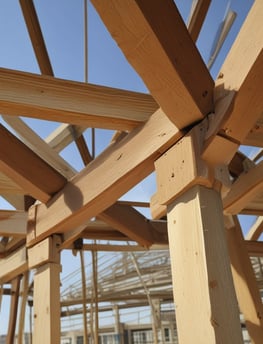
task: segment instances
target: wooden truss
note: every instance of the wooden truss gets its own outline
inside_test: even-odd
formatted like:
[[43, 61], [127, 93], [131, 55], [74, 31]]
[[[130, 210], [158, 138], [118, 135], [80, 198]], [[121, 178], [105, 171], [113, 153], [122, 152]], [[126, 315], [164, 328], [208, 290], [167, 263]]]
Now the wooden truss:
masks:
[[[13, 342], [21, 276], [25, 276], [29, 270], [36, 269], [34, 281], [34, 343], [60, 343], [60, 296], [59, 292], [60, 254], [62, 249], [73, 249], [78, 239], [96, 239], [134, 241], [147, 249], [155, 244], [169, 244], [177, 322], [180, 343], [242, 343], [239, 310], [243, 313], [252, 343], [263, 343], [263, 312], [261, 299], [249, 256], [262, 256], [263, 246], [258, 240], [263, 229], [262, 220], [263, 165], [259, 158], [255, 162], [237, 151], [240, 145], [263, 147], [263, 96], [263, 42], [263, 1], [255, 1], [215, 81], [212, 78], [195, 44], [210, 4], [208, 0], [199, 0], [187, 28], [173, 0], [91, 0], [105, 25], [131, 65], [144, 81], [151, 95], [55, 78], [32, 0], [19, 0], [39, 66], [42, 75], [0, 68], [0, 113], [16, 134], [8, 130], [4, 125], [0, 125], [0, 195], [13, 205], [16, 210], [0, 210], [0, 284], [10, 283], [12, 291], [8, 343]], [[157, 176], [157, 192], [152, 196], [150, 204], [153, 219], [147, 219], [134, 207], [150, 205], [138, 202], [122, 202], [118, 199], [154, 171]], [[117, 131], [107, 148], [94, 159], [82, 135], [86, 128], [99, 128]], [[61, 126], [44, 141], [19, 118], [18, 115], [61, 122]], [[74, 140], [86, 165], [79, 173], [60, 156], [59, 152]], [[260, 217], [244, 241], [237, 214], [252, 214]]]

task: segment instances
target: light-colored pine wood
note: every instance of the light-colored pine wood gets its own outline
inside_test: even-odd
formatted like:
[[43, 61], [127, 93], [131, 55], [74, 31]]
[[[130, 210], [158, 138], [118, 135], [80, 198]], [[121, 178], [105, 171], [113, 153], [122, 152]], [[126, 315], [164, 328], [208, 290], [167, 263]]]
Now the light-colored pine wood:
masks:
[[3, 192], [1, 195], [11, 206], [18, 210], [24, 211], [25, 209], [24, 204], [25, 206], [24, 199], [24, 194], [17, 193], [15, 194]]
[[43, 140], [21, 119], [19, 117], [2, 115], [4, 121], [14, 129], [19, 136], [22, 141], [33, 151], [40, 157], [44, 160], [51, 166], [66, 178], [69, 179], [76, 173], [76, 170], [68, 163], [55, 151]]
[[239, 306], [246, 322], [246, 326], [253, 344], [261, 343], [263, 336], [263, 307], [261, 298], [255, 276], [244, 240], [241, 228], [237, 216], [232, 218], [233, 225], [226, 229], [231, 265], [232, 273]]
[[[0, 155], [0, 170], [17, 183], [20, 187], [24, 189], [25, 194], [29, 194], [37, 199], [46, 202], [51, 196], [54, 193], [60, 189], [65, 185], [66, 179], [61, 174], [56, 171], [20, 141], [3, 126], [1, 124], [0, 129], [0, 142], [1, 146]], [[13, 152], [16, 152], [15, 158]]]
[[61, 267], [59, 263], [48, 263], [39, 267], [38, 267], [34, 277], [34, 321], [33, 340], [33, 344], [44, 344], [48, 343], [53, 344], [58, 344], [60, 341], [60, 278], [59, 278]]
[[23, 194], [24, 192], [24, 190], [18, 185], [13, 181], [5, 175], [2, 173], [0, 173], [0, 190], [2, 195], [2, 193], [15, 194]]
[[[32, 214], [33, 220], [29, 224], [29, 241], [42, 239], [50, 234], [61, 232], [76, 228], [103, 211], [115, 202], [118, 198], [129, 190], [133, 186], [152, 172], [154, 167], [154, 160], [158, 157], [170, 146], [180, 138], [182, 134], [170, 121], [161, 110], [158, 110], [150, 119], [146, 124], [134, 130], [121, 141], [112, 145], [86, 167], [75, 177], [65, 187], [61, 192], [57, 194], [47, 207], [43, 204], [34, 206], [35, 214]], [[100, 183], [96, 182], [100, 179]], [[36, 222], [34, 219], [36, 215]]]
[[8, 329], [6, 339], [6, 343], [9, 344], [13, 344], [15, 341], [15, 332], [16, 328], [17, 314], [19, 299], [19, 294], [20, 286], [21, 276], [18, 276], [12, 280], [11, 285], [11, 292], [10, 309], [9, 318]]
[[263, 162], [261, 162], [252, 168], [246, 173], [242, 174], [233, 184], [229, 192], [225, 197], [223, 201], [225, 213], [230, 214], [238, 214], [242, 209], [246, 207], [247, 204], [261, 194], [263, 189], [263, 174], [262, 176], [263, 168]]
[[211, 3], [211, 0], [197, 0], [196, 3], [188, 23], [188, 30], [194, 42], [196, 42], [200, 32], [202, 28], [203, 23], [207, 14], [209, 7]]
[[117, 204], [114, 205], [103, 211], [103, 213], [99, 214], [99, 218], [109, 225], [118, 230], [131, 239], [139, 243], [140, 245], [148, 247], [152, 245], [153, 243], [157, 243], [163, 240], [163, 236], [157, 232], [150, 222], [140, 213], [133, 208], [129, 206]]
[[202, 137], [202, 131], [197, 128], [197, 130], [192, 131], [178, 142], [160, 157], [155, 163], [155, 167], [158, 172], [156, 177], [157, 181], [157, 186], [158, 200], [160, 205], [171, 203], [173, 200], [192, 186], [196, 184], [212, 187], [214, 180], [214, 176], [208, 165], [204, 161], [199, 158]]
[[40, 265], [36, 268], [36, 272], [34, 276], [34, 321], [33, 344], [46, 344], [44, 343], [57, 344], [60, 342], [60, 274], [61, 270], [60, 259], [60, 255], [56, 244], [58, 239], [58, 236], [47, 238], [51, 240], [44, 242], [44, 244], [41, 248], [41, 243], [36, 247], [31, 249], [32, 261], [34, 261], [34, 255], [36, 260], [39, 260], [40, 256], [37, 249], [40, 245], [43, 255], [43, 259]]
[[214, 83], [194, 43], [191, 38], [175, 4], [172, 0], [165, 1], [161, 0], [150, 1], [138, 0], [115, 0], [111, 1], [91, 0], [107, 28], [115, 40], [129, 62], [141, 77], [161, 108], [179, 129], [201, 119], [213, 110], [213, 93]]
[[129, 91], [65, 80], [23, 72], [19, 72], [1, 68], [0, 71], [0, 84], [5, 86], [1, 89], [0, 112], [7, 115], [20, 115], [30, 117], [74, 124], [89, 127], [93, 127], [109, 129], [129, 130], [146, 121], [153, 112], [157, 110], [158, 106], [150, 95]]
[[18, 344], [24, 344], [24, 340], [25, 326], [25, 322], [26, 308], [28, 297], [29, 277], [29, 271], [28, 271], [23, 274], [23, 280], [22, 278], [23, 283], [21, 299], [20, 310], [19, 319], [19, 323], [17, 339]]
[[28, 270], [28, 263], [27, 258], [26, 249], [27, 248], [23, 247], [12, 253], [5, 258], [1, 259], [0, 280], [0, 284], [6, 283], [13, 279], [17, 276], [21, 274], [22, 274]]
[[61, 151], [67, 146], [75, 139], [76, 139], [82, 135], [86, 128], [78, 126], [74, 126], [74, 130], [72, 125], [64, 123], [65, 124], [62, 124], [49, 135], [45, 140], [49, 145], [52, 148], [57, 152]]
[[[252, 8], [249, 13], [222, 67], [216, 82], [215, 97], [216, 101], [230, 92], [235, 90], [236, 94], [230, 109], [230, 113], [222, 120], [219, 132], [231, 142], [242, 145], [250, 131], [254, 126], [259, 118], [262, 117], [263, 98], [258, 90], [262, 88], [263, 78], [263, 68], [262, 70], [263, 58], [262, 41], [263, 29], [261, 24], [262, 20], [263, 5], [262, 1], [255, 1]], [[216, 155], [216, 160], [231, 160], [235, 153], [235, 149], [230, 149], [222, 143], [221, 148], [218, 149], [217, 137], [214, 137], [209, 143], [210, 156]]]
[[18, 211], [0, 210], [0, 236], [9, 236], [24, 237], [26, 236], [27, 220], [27, 214], [26, 212]]
[[53, 75], [53, 70], [49, 58], [45, 43], [40, 26], [34, 5], [33, 0], [19, 0], [20, 4], [30, 37], [35, 54], [42, 74]]
[[246, 236], [246, 239], [249, 240], [258, 240], [263, 230], [263, 216], [259, 216], [255, 222], [251, 227]]
[[42, 265], [48, 263], [55, 263], [59, 261], [59, 256], [60, 254], [58, 250], [61, 240], [59, 236], [55, 236], [53, 237], [49, 237], [32, 247], [28, 249], [27, 253], [28, 255], [28, 265], [30, 269], [32, 269], [40, 265]]
[[176, 308], [176, 320], [180, 343], [205, 343], [209, 344], [216, 343], [232, 344], [243, 343], [239, 315], [230, 268], [230, 263], [225, 238], [221, 198], [219, 193], [212, 189], [197, 185], [189, 190], [168, 206], [168, 227], [174, 296]]
[[166, 216], [167, 210], [166, 205], [164, 205], [160, 204], [158, 196], [158, 192], [154, 193], [156, 194], [153, 194], [150, 200], [150, 205], [151, 215], [154, 220], [156, 220], [160, 219], [165, 216]]

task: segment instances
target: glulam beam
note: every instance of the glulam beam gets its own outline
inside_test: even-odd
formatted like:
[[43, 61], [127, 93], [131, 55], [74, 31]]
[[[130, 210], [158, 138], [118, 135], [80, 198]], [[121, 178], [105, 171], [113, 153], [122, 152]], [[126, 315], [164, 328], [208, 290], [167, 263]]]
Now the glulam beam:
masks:
[[21, 72], [0, 68], [0, 113], [8, 115], [19, 115], [41, 119], [62, 122], [84, 126], [111, 129], [129, 130], [148, 120], [149, 116], [159, 107], [150, 95], [106, 87], [59, 79], [47, 76]]
[[214, 83], [185, 25], [175, 4], [172, 0], [165, 1], [161, 0], [150, 1], [140, 0], [112, 0], [108, 1], [98, 0], [92, 0], [93, 4], [107, 28], [124, 54], [128, 61], [142, 78], [154, 98], [165, 113], [178, 128], [183, 128], [201, 119], [213, 110], [213, 95]]

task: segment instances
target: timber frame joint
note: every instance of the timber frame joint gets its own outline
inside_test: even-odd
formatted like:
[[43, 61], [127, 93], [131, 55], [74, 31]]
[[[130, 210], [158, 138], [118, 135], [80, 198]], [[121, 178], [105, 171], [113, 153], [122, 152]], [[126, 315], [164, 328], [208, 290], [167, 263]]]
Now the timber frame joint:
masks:
[[157, 191], [159, 203], [167, 205], [173, 201], [179, 196], [195, 185], [201, 185], [210, 188], [212, 188], [220, 192], [225, 193], [231, 185], [228, 168], [225, 164], [213, 164], [203, 158], [202, 154], [205, 141], [209, 128], [206, 121], [201, 122], [195, 127], [185, 136], [173, 146], [157, 160], [155, 162], [155, 166], [157, 178]]

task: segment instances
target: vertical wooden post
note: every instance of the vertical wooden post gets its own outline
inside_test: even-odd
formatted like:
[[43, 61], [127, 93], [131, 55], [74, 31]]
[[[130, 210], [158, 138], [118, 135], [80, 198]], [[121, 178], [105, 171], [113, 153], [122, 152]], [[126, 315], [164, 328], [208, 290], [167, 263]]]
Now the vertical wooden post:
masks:
[[243, 313], [247, 329], [249, 333], [252, 343], [261, 343], [263, 340], [263, 307], [261, 298], [252, 266], [245, 244], [243, 236], [239, 222], [236, 216], [228, 218], [228, 221], [225, 221], [227, 229], [226, 231], [227, 235], [231, 263], [231, 267], [236, 291], [239, 305], [242, 313]]
[[178, 329], [179, 343], [198, 343], [203, 344], [222, 343], [227, 344], [242, 343], [241, 329], [237, 304], [230, 268], [229, 258], [225, 240], [221, 200], [220, 196], [215, 190], [196, 185], [168, 206], [168, 228], [173, 280], [174, 295], [176, 307], [176, 316]]
[[17, 276], [19, 277], [14, 278], [11, 283], [11, 301], [9, 319], [8, 331], [6, 341], [7, 344], [13, 344], [15, 340], [15, 333], [17, 317], [17, 313], [19, 300], [19, 294], [20, 286], [21, 276]]
[[29, 275], [29, 271], [28, 271], [23, 274], [23, 283], [22, 296], [20, 308], [19, 324], [17, 340], [18, 344], [23, 344], [24, 342], [24, 332], [25, 316], [27, 299], [28, 295]]
[[173, 281], [173, 285], [179, 343], [222, 344], [236, 344], [243, 343], [238, 307], [232, 278], [224, 228], [221, 194], [212, 187], [218, 184], [215, 179], [215, 171], [200, 159], [198, 141], [195, 136], [190, 134], [184, 138], [165, 154], [155, 163], [157, 175], [157, 190], [160, 203], [167, 205], [168, 231]]
[[36, 272], [34, 278], [34, 319], [33, 340], [33, 344], [60, 344], [60, 273], [61, 269], [60, 260], [60, 254], [56, 245], [59, 243], [59, 237], [54, 236], [46, 239], [28, 250], [29, 264], [30, 268], [36, 268]]

